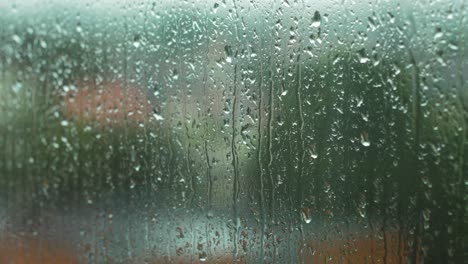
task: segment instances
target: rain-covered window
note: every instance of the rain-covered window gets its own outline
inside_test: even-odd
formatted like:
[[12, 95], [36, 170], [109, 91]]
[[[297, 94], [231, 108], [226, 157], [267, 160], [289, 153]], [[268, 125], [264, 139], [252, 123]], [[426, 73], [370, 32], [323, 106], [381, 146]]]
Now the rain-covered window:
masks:
[[0, 263], [444, 263], [462, 263], [467, 256], [468, 164], [468, 3], [461, 0], [415, 1], [365, 0], [294, 0], [118, 1], [0, 0]]

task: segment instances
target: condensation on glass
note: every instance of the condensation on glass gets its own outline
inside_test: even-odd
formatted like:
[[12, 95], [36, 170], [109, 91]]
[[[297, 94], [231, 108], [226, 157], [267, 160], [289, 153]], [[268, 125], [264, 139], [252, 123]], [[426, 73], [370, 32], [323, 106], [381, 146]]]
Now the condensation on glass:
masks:
[[420, 1], [266, 1], [229, 0], [215, 1], [2, 1], [0, 7], [0, 263], [427, 263], [462, 263], [466, 254], [468, 155], [468, 10], [464, 0]]

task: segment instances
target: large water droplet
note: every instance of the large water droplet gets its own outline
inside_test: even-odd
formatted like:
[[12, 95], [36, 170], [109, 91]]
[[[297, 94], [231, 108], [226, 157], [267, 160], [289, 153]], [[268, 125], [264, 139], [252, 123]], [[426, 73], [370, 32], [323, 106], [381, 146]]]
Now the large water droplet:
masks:
[[311, 222], [310, 213], [310, 209], [307, 207], [303, 207], [305, 208], [302, 208], [301, 214], [303, 219], [305, 223], [309, 224]]
[[318, 157], [318, 155], [316, 151], [315, 145], [312, 145], [309, 149], [310, 154], [312, 159], [317, 159]]
[[21, 38], [17, 35], [16, 34], [12, 36], [13, 42], [14, 40], [17, 44], [21, 44], [22, 41]]
[[227, 45], [223, 48], [225, 49], [226, 57], [226, 62], [231, 63], [232, 61], [232, 49], [230, 45]]
[[140, 37], [139, 35], [135, 35], [134, 38], [133, 42], [133, 46], [136, 48], [139, 48], [141, 44], [140, 41]]
[[369, 147], [371, 143], [370, 142], [368, 137], [368, 133], [366, 132], [362, 132], [361, 135], [361, 144], [365, 147]]
[[160, 115], [161, 114], [154, 113], [153, 112], [153, 117], [154, 117], [156, 121], [161, 121], [165, 119]]
[[435, 31], [434, 37], [434, 41], [435, 40], [442, 38], [444, 34], [443, 33], [442, 29], [439, 27], [437, 27]]
[[359, 62], [364, 64], [370, 61], [370, 60], [366, 53], [364, 48], [362, 49], [357, 52], [359, 57]]
[[141, 166], [140, 165], [136, 165], [134, 168], [134, 170], [138, 172], [139, 170], [140, 172]]
[[69, 124], [70, 123], [66, 120], [62, 120], [60, 124], [62, 125], [60, 126], [67, 127]]
[[316, 28], [320, 27], [321, 23], [321, 16], [319, 12], [320, 11], [315, 11], [313, 18], [313, 20], [311, 26], [314, 27], [318, 27]]
[[207, 261], [207, 254], [205, 252], [201, 252], [199, 255], [199, 259], [202, 263], [203, 262]]

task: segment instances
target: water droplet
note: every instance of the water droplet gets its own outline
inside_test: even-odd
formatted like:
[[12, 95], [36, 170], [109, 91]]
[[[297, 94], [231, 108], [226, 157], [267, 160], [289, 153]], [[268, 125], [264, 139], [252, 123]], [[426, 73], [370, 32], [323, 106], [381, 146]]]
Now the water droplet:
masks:
[[357, 107], [360, 107], [363, 103], [364, 102], [362, 98], [357, 98]]
[[439, 27], [437, 27], [435, 31], [434, 38], [434, 40], [436, 40], [443, 37], [444, 34], [443, 33], [441, 28]]
[[312, 24], [311, 25], [312, 27], [316, 27], [316, 28], [320, 27], [321, 23], [321, 16], [319, 12], [320, 11], [315, 11], [313, 18]]
[[309, 149], [310, 154], [312, 159], [317, 159], [318, 157], [318, 155], [316, 151], [315, 145], [312, 145]]
[[209, 218], [210, 219], [214, 217], [214, 213], [210, 210], [207, 214], [207, 218]]
[[47, 44], [44, 40], [40, 40], [40, 44], [41, 48], [46, 49], [47, 48]]
[[199, 259], [202, 263], [203, 262], [207, 261], [207, 254], [205, 252], [201, 252], [199, 255]]
[[18, 83], [15, 83], [12, 87], [13, 92], [17, 93], [21, 91], [23, 87], [23, 86], [21, 82], [16, 82]]
[[137, 165], [134, 167], [135, 171], [138, 171], [136, 172], [140, 171], [141, 167], [140, 165]]
[[368, 17], [368, 23], [372, 31], [374, 31], [376, 29], [377, 25], [375, 21], [375, 18], [373, 17]]
[[359, 207], [358, 210], [359, 215], [363, 218], [366, 218], [366, 214], [364, 210], [364, 208]]
[[310, 209], [307, 207], [303, 207], [305, 208], [302, 208], [301, 214], [303, 219], [305, 223], [309, 224], [311, 222], [310, 213]]
[[360, 63], [364, 63], [363, 64], [368, 62], [369, 60], [369, 58], [365, 57], [361, 57], [360, 59]]
[[22, 41], [21, 38], [17, 35], [16, 34], [12, 36], [13, 42], [14, 40], [17, 44], [21, 44]]
[[448, 45], [448, 47], [452, 50], [457, 51], [459, 48], [457, 44], [453, 42], [450, 42]]
[[134, 38], [133, 42], [133, 46], [136, 48], [139, 48], [140, 46], [140, 37], [139, 35], [135, 35]]
[[368, 138], [368, 133], [366, 132], [362, 132], [361, 135], [361, 144], [365, 147], [369, 147], [371, 143], [370, 142]]
[[363, 63], [368, 63], [370, 60], [366, 53], [364, 48], [362, 49], [357, 52], [359, 57], [359, 62], [365, 64]]
[[172, 78], [174, 81], [178, 80], [178, 73], [177, 69], [173, 69], [172, 72]]
[[153, 112], [153, 116], [156, 120], [157, 121], [161, 121], [165, 119], [160, 115], [155, 113], [154, 113]]
[[231, 63], [232, 61], [232, 49], [230, 45], [227, 45], [223, 48], [225, 49], [226, 57], [226, 62]]
[[389, 18], [389, 22], [393, 24], [395, 21], [395, 16], [390, 12], [387, 13]]
[[361, 114], [362, 118], [365, 122], [368, 122], [369, 120], [369, 116], [364, 114]]

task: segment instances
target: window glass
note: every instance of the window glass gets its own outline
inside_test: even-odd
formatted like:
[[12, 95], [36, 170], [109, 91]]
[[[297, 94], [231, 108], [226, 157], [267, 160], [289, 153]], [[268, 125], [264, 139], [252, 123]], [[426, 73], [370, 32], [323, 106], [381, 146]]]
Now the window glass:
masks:
[[468, 104], [467, 7], [464, 0], [414, 1], [324, 1], [249, 1], [245, 0], [173, 1], [6, 1], [0, 1], [0, 263], [428, 263], [462, 263], [468, 249], [466, 245], [468, 166]]

